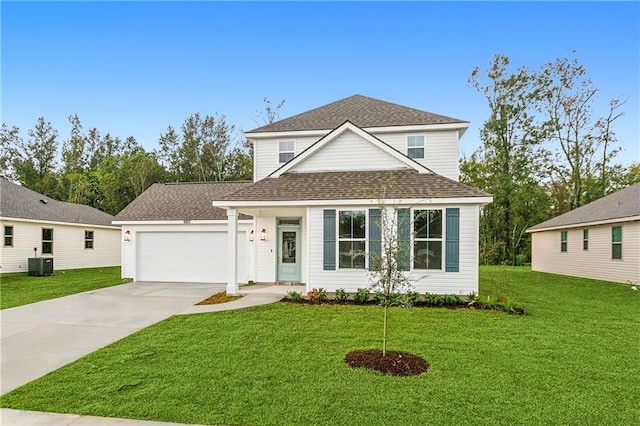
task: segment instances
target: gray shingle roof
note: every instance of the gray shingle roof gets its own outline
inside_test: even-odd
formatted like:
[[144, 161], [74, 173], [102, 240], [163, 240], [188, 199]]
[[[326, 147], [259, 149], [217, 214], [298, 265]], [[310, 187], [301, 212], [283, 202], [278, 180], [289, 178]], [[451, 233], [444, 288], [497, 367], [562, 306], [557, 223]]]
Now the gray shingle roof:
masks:
[[316, 130], [330, 130], [339, 126], [347, 120], [360, 127], [379, 127], [440, 124], [467, 123], [466, 121], [408, 107], [356, 94], [352, 96], [273, 123], [252, 130], [247, 133], [260, 132], [270, 132]]
[[92, 207], [85, 205], [69, 203], [56, 200], [11, 182], [4, 178], [0, 178], [0, 216], [4, 218], [15, 218], [79, 224], [112, 226], [113, 216]]
[[[115, 221], [181, 220], [227, 220], [227, 215], [224, 209], [212, 207], [212, 201], [251, 185], [251, 182], [200, 182], [196, 183], [156, 183], [150, 187], [115, 216]], [[250, 216], [240, 215], [238, 219], [250, 219]]]
[[[426, 174], [420, 174], [414, 170], [389, 170], [387, 171], [351, 171], [308, 173], [286, 173], [277, 178], [265, 178], [253, 184], [219, 199], [223, 201], [287, 201], [398, 198], [412, 199], [433, 198], [476, 197], [486, 197], [491, 195], [434, 173]], [[385, 197], [378, 196], [381, 186], [387, 186]]]
[[551, 228], [574, 225], [593, 222], [610, 220], [636, 216], [640, 216], [640, 182], [626, 188], [556, 217], [534, 226], [528, 229], [528, 231], [533, 231]]

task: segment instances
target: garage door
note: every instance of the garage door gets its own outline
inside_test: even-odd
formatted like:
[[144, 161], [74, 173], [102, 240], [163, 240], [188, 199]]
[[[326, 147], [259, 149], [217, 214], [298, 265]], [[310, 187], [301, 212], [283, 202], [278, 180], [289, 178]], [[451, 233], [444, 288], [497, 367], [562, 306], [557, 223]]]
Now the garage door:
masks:
[[[222, 283], [227, 281], [227, 232], [144, 232], [137, 234], [137, 280], [141, 281]], [[239, 253], [243, 253], [246, 248], [245, 238], [239, 238]], [[239, 268], [239, 279], [246, 277], [246, 264]], [[240, 255], [240, 259], [246, 261], [246, 256]]]

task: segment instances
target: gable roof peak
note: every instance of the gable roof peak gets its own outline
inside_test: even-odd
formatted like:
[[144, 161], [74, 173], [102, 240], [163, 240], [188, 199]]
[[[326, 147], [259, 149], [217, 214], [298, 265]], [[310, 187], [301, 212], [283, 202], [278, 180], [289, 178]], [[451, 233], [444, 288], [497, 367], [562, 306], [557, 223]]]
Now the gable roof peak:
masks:
[[350, 96], [296, 115], [252, 130], [246, 133], [297, 131], [320, 130], [329, 130], [337, 128], [347, 120], [360, 128], [447, 124], [466, 124], [466, 121], [429, 112], [357, 94]]

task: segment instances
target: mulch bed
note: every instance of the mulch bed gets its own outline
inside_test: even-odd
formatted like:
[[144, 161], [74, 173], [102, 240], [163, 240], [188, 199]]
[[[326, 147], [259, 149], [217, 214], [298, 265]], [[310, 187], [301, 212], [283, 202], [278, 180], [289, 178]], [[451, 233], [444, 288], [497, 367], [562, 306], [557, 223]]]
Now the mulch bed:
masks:
[[195, 305], [209, 305], [230, 302], [239, 299], [243, 297], [242, 295], [228, 296], [226, 292], [227, 291], [223, 291], [215, 294], [204, 300]]
[[363, 368], [376, 370], [388, 375], [397, 376], [409, 376], [418, 375], [426, 372], [429, 366], [426, 360], [416, 355], [407, 352], [387, 351], [384, 357], [381, 350], [362, 350], [350, 352], [345, 358], [345, 362], [352, 368]]

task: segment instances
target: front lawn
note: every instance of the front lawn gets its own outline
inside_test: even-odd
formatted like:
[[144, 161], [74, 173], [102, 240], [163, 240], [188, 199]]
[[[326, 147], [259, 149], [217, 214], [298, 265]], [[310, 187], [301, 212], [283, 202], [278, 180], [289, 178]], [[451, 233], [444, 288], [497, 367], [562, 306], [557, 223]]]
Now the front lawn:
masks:
[[380, 348], [382, 312], [378, 307], [362, 306], [274, 304], [242, 310], [173, 317], [104, 348], [2, 397], [2, 407], [189, 423], [261, 425], [308, 424], [354, 425], [463, 424], [640, 424], [640, 360], [640, 294], [623, 285], [530, 272], [527, 268], [483, 268], [481, 272], [482, 294], [507, 295], [524, 304], [528, 314], [520, 316], [485, 310], [422, 308], [390, 310], [389, 349], [412, 352], [429, 361], [429, 372], [415, 377], [393, 377], [346, 366], [344, 356], [353, 349]]
[[37, 276], [29, 276], [25, 273], [4, 274], [0, 276], [0, 309], [4, 309], [92, 290], [130, 282], [130, 279], [121, 279], [121, 267], [94, 268], [65, 270], [56, 270], [52, 276], [41, 277]]

